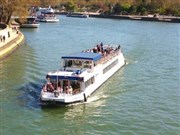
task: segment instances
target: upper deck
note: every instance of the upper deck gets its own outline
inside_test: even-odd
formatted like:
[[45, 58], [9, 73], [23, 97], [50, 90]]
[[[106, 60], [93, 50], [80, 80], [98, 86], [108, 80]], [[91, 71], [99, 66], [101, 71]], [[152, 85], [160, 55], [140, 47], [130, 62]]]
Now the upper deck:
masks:
[[101, 59], [102, 58], [102, 54], [90, 52], [81, 52], [79, 53], [75, 53], [63, 56], [62, 55], [62, 59], [66, 59], [79, 60], [87, 60], [95, 62]]
[[120, 45], [116, 47], [115, 47], [108, 45], [100, 46], [102, 45], [97, 45], [97, 46], [91, 49], [89, 49], [85, 51], [77, 53], [74, 53], [67, 55], [62, 56], [62, 65], [64, 68], [64, 70], [82, 69], [84, 68], [87, 69], [93, 69], [96, 65], [103, 64], [107, 62], [111, 59], [117, 55], [121, 52], [120, 49]]

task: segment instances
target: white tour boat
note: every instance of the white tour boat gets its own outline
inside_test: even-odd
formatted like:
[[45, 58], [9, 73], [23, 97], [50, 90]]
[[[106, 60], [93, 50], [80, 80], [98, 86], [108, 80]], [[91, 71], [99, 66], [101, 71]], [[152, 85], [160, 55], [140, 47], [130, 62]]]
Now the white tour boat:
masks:
[[59, 22], [59, 20], [55, 14], [43, 14], [43, 13], [37, 16], [37, 17], [40, 22], [49, 22], [50, 23]]
[[20, 28], [38, 28], [40, 25], [38, 21], [37, 22], [37, 17], [33, 16], [29, 16], [25, 18], [27, 20], [23, 22], [21, 22], [18, 18], [16, 19], [17, 23], [19, 23]]
[[38, 28], [40, 24], [38, 23], [24, 23], [20, 25], [20, 28]]
[[69, 13], [65, 16], [69, 17], [73, 17], [82, 18], [89, 18], [89, 14], [85, 14], [84, 12], [84, 14], [80, 13]]
[[125, 59], [121, 50], [120, 45], [116, 47], [114, 47], [110, 45], [104, 45], [102, 44], [92, 49], [89, 49], [85, 51], [68, 55], [62, 56], [62, 67], [59, 71], [49, 72], [46, 76], [47, 82], [43, 85], [40, 98], [42, 102], [48, 102], [68, 104], [70, 103], [77, 102], [87, 101], [87, 98], [99, 87], [110, 77], [124, 65], [125, 65]]
[[50, 8], [52, 7], [47, 8], [43, 8], [39, 7], [38, 10], [37, 14], [36, 12], [37, 18], [40, 22], [49, 22], [50, 23], [59, 22], [59, 17], [58, 19], [55, 13], [54, 9]]

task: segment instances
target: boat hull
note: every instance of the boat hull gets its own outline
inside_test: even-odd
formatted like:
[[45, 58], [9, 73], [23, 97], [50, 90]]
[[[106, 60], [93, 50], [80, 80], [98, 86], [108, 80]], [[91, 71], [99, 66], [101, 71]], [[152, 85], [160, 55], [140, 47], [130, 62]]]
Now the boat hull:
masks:
[[59, 19], [40, 19], [40, 22], [45, 22], [54, 23], [59, 22]]
[[89, 18], [89, 15], [79, 15], [73, 14], [75, 15], [67, 15], [67, 17], [71, 17], [82, 18]]
[[116, 57], [114, 58], [103, 66], [103, 68], [108, 66], [105, 65], [110, 65], [108, 64], [112, 63], [118, 59], [119, 61], [119, 63], [110, 70], [103, 75], [103, 71], [98, 71], [97, 76], [95, 79], [95, 81], [94, 85], [90, 85], [88, 88], [87, 87], [85, 91], [86, 97], [88, 97], [94, 92], [106, 81], [120, 69], [124, 66], [126, 62], [125, 61], [123, 54], [119, 55], [116, 59]]
[[22, 24], [21, 23], [20, 28], [38, 28], [40, 24]]

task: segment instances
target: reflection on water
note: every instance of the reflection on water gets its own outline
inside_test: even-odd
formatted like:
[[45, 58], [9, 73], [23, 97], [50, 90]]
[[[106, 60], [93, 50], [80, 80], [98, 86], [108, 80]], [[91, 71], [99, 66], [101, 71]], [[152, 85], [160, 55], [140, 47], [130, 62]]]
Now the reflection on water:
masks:
[[[22, 83], [25, 76], [26, 65], [27, 67], [26, 58], [23, 56], [25, 56], [25, 52], [21, 51], [22, 49], [23, 48], [19, 48], [19, 52], [17, 52], [13, 53], [11, 57], [9, 57], [3, 61], [1, 61], [0, 66], [0, 72], [1, 70], [0, 74], [2, 82], [0, 83], [4, 84], [0, 86], [2, 86], [1, 89], [6, 89], [8, 90], [12, 88], [15, 83], [15, 85], [17, 84], [21, 84], [21, 81]], [[24, 45], [22, 47], [24, 48], [28, 46]]]
[[[1, 95], [4, 100], [0, 100], [3, 101], [8, 100], [10, 99], [5, 97], [11, 97], [11, 101], [15, 99], [19, 105], [28, 106], [36, 106], [38, 99], [40, 89], [40, 85], [39, 84], [43, 81], [39, 81], [39, 77], [41, 74], [36, 60], [37, 58], [35, 51], [28, 45], [26, 43], [18, 49], [19, 50], [15, 52], [9, 57], [0, 63], [0, 69], [1, 85], [0, 90], [2, 93]], [[2, 91], [5, 90], [7, 91]]]

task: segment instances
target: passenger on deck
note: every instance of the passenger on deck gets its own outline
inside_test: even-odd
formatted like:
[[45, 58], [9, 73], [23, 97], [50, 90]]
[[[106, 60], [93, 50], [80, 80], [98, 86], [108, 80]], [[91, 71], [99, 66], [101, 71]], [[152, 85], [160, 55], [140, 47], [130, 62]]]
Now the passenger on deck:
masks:
[[68, 93], [68, 86], [65, 86], [64, 89], [64, 91], [67, 95]]
[[68, 94], [72, 94], [72, 90], [73, 91], [71, 86], [69, 86], [68, 89]]
[[57, 89], [60, 94], [61, 92], [62, 94], [63, 90], [61, 86], [62, 85], [58, 85]]
[[100, 45], [101, 51], [103, 54], [104, 52], [103, 45], [102, 41]]
[[97, 46], [97, 52], [101, 52], [101, 48], [99, 44], [97, 44], [96, 48]]
[[47, 86], [45, 85], [43, 85], [42, 88], [44, 92], [47, 92]]
[[95, 46], [93, 49], [93, 53], [97, 53], [97, 48]]
[[53, 92], [54, 90], [54, 88], [52, 84], [47, 84], [47, 91], [49, 92]]
[[73, 94], [76, 94], [80, 92], [80, 84], [76, 81], [72, 84]]
[[49, 92], [53, 92], [54, 91], [54, 87], [50, 80], [50, 79], [47, 75], [47, 81], [46, 85], [48, 93]]
[[100, 46], [103, 47], [103, 43], [101, 42]]

